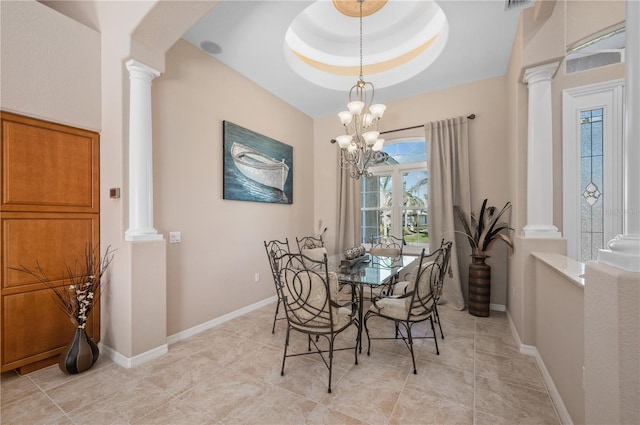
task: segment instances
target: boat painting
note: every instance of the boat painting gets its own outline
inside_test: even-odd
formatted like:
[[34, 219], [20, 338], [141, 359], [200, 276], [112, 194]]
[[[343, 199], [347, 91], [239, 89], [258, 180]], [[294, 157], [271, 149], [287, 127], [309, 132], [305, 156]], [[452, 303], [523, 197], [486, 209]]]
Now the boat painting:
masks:
[[292, 204], [293, 184], [293, 148], [290, 146], [227, 121], [223, 121], [224, 164], [223, 185], [223, 199]]
[[234, 141], [231, 148], [231, 153], [234, 163], [240, 172], [247, 177], [261, 184], [275, 188], [282, 191], [284, 187], [289, 171], [289, 167], [282, 158], [281, 162], [246, 146]]

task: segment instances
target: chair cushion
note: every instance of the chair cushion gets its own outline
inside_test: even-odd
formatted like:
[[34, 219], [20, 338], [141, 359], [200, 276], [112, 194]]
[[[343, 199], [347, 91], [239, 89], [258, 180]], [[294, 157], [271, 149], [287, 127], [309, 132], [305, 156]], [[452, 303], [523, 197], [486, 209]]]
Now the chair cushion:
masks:
[[[316, 248], [301, 248], [301, 254], [315, 261], [323, 261], [325, 256], [327, 252], [325, 247], [320, 247]], [[316, 268], [320, 266], [319, 264], [311, 263], [305, 259], [303, 259], [305, 266], [311, 268]]]
[[400, 254], [400, 250], [396, 248], [386, 248], [374, 247], [376, 248], [371, 248], [369, 252], [372, 255], [378, 256], [393, 257], [398, 257]]
[[[324, 271], [313, 270], [309, 271], [290, 269], [286, 269], [282, 271], [283, 284], [283, 294], [287, 299], [287, 315], [292, 326], [301, 329], [313, 329], [317, 331], [321, 328], [330, 329], [329, 316], [329, 299], [337, 303], [339, 289], [338, 275], [334, 272], [328, 272], [329, 282], [328, 280], [329, 294], [327, 294], [324, 282]], [[332, 306], [332, 313], [334, 320], [334, 327], [339, 324], [341, 308]]]
[[394, 286], [393, 296], [394, 295], [402, 295], [406, 293], [407, 292], [407, 288], [409, 284], [409, 281], [400, 281], [402, 282], [397, 282]]
[[[351, 313], [352, 315], [352, 310], [347, 307], [342, 307], [334, 310], [333, 315], [334, 324], [333, 322], [333, 331], [337, 331], [348, 325], [352, 320]], [[308, 322], [311, 326], [306, 326], [291, 322], [292, 328], [305, 332], [328, 332], [329, 328], [328, 323], [324, 322], [320, 323], [315, 321]]]
[[416, 257], [413, 261], [401, 270], [398, 277], [398, 281], [409, 281], [411, 276], [411, 275], [418, 266], [419, 265], [420, 257]]
[[413, 320], [423, 320], [429, 317], [432, 311], [427, 311], [420, 315], [412, 315], [408, 318], [408, 311], [405, 299], [399, 298], [384, 298], [377, 301], [369, 307], [369, 310], [385, 317], [395, 320]]
[[[438, 277], [438, 275], [435, 271], [436, 266], [435, 262], [431, 261], [422, 264], [422, 268], [423, 272], [418, 283], [418, 294], [423, 298], [427, 296], [431, 291], [432, 283], [435, 284]], [[414, 290], [417, 276], [419, 271], [419, 267], [415, 267], [412, 272], [405, 291], [406, 294]], [[408, 310], [411, 306], [411, 297], [404, 298]]]

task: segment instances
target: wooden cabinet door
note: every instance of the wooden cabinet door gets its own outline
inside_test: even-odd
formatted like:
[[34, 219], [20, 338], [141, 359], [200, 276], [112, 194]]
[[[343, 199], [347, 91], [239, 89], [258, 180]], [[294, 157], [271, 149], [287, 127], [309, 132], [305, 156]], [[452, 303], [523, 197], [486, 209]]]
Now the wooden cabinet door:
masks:
[[2, 112], [2, 194], [0, 211], [79, 212], [99, 214], [99, 137], [97, 133], [57, 124], [50, 123]]
[[[14, 270], [22, 265], [33, 270], [37, 261], [57, 287], [67, 285], [63, 277], [67, 266], [74, 267], [75, 262], [83, 260], [87, 244], [94, 246], [99, 245], [99, 137], [97, 133], [2, 112], [0, 159], [2, 166], [0, 174], [0, 362], [2, 371], [25, 368], [52, 363], [73, 336], [74, 328], [69, 319], [57, 304], [51, 289], [27, 274]], [[100, 337], [100, 305], [96, 304], [87, 325], [87, 333], [97, 342]]]

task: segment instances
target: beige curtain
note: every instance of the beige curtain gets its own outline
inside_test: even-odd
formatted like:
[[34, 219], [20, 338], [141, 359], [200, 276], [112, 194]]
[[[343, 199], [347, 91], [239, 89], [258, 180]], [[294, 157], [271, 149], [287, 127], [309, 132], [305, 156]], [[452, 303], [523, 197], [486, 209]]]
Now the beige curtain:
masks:
[[436, 248], [442, 239], [454, 241], [450, 262], [452, 273], [447, 273], [444, 284], [442, 299], [460, 311], [465, 308], [468, 289], [468, 265], [470, 261], [467, 251], [465, 237], [457, 232], [453, 206], [458, 205], [465, 211], [470, 211], [470, 190], [468, 144], [468, 120], [465, 116], [425, 124], [425, 133], [429, 178], [428, 220], [430, 245]]
[[[336, 235], [336, 252], [339, 253], [355, 246], [359, 246], [361, 241], [361, 234], [360, 223], [361, 219], [360, 202], [360, 193], [361, 181], [351, 177], [349, 169], [339, 169], [338, 186], [337, 194], [338, 196], [338, 211]], [[338, 149], [338, 155], [340, 155], [340, 149]]]

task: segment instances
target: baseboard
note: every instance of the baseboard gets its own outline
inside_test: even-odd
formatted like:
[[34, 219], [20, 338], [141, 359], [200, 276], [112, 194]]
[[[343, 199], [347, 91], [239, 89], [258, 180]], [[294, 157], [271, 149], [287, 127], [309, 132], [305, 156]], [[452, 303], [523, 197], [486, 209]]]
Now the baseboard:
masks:
[[237, 310], [209, 321], [185, 330], [170, 336], [167, 339], [168, 344], [170, 345], [212, 328], [221, 324], [267, 305], [277, 302], [277, 296], [273, 296]]
[[553, 403], [560, 420], [563, 425], [573, 425], [572, 419], [545, 364], [541, 357], [537, 347], [528, 345], [522, 343], [514, 323], [508, 311], [506, 312], [511, 331], [514, 338], [519, 349], [520, 353], [534, 357]]
[[491, 303], [490, 306], [490, 310], [504, 312], [506, 311], [506, 305], [496, 304]]
[[177, 342], [183, 340], [245, 314], [273, 303], [277, 302], [277, 296], [273, 296], [209, 321], [167, 337], [167, 343], [139, 355], [132, 357], [127, 357], [107, 346], [100, 343], [99, 348], [103, 355], [122, 367], [131, 368], [161, 356], [168, 352], [168, 346]]
[[168, 345], [164, 344], [146, 352], [132, 357], [127, 357], [107, 346], [100, 344], [100, 352], [106, 357], [110, 359], [115, 363], [124, 368], [132, 368], [149, 361], [162, 356], [168, 352]]

